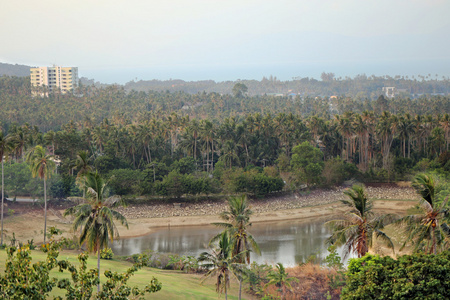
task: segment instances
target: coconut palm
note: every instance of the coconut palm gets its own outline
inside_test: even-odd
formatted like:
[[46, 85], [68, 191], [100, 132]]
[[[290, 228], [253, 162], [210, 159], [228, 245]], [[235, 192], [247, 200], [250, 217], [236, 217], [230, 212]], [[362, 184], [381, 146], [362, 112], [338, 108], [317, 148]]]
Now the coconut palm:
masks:
[[[74, 230], [83, 225], [83, 229], [80, 238], [80, 244], [86, 243], [89, 251], [97, 252], [97, 261], [98, 275], [100, 280], [100, 253], [103, 248], [107, 247], [109, 238], [113, 242], [114, 238], [119, 236], [114, 220], [116, 220], [128, 228], [128, 224], [126, 218], [121, 214], [112, 208], [124, 204], [119, 196], [114, 196], [108, 197], [109, 190], [106, 185], [102, 177], [97, 173], [88, 172], [85, 176], [84, 182], [87, 192], [86, 198], [87, 202], [68, 209], [65, 211], [64, 215], [75, 215], [73, 226]], [[100, 285], [98, 285], [98, 292], [100, 289]]]
[[225, 295], [225, 299], [227, 299], [227, 294], [230, 283], [230, 274], [236, 275], [239, 274], [243, 274], [244, 270], [243, 265], [239, 261], [241, 260], [241, 256], [247, 254], [243, 252], [239, 255], [233, 255], [233, 241], [228, 232], [224, 231], [219, 235], [217, 247], [212, 247], [210, 243], [210, 252], [205, 252], [201, 253], [198, 260], [203, 263], [203, 265], [208, 271], [204, 276], [203, 283], [207, 278], [216, 277], [216, 290], [220, 295], [223, 291]]
[[[221, 219], [225, 221], [221, 223], [213, 223], [214, 225], [225, 228], [224, 231], [228, 233], [232, 240], [232, 254], [235, 256], [240, 256], [239, 262], [243, 264], [250, 264], [250, 251], [253, 251], [260, 255], [260, 250], [258, 245], [252, 235], [248, 231], [248, 227], [251, 227], [250, 218], [252, 212], [248, 205], [247, 196], [243, 195], [239, 197], [230, 197], [228, 200], [228, 210], [220, 214]], [[239, 278], [240, 285], [239, 292], [239, 299], [241, 298], [242, 278]], [[220, 234], [212, 238], [211, 243], [222, 237], [222, 235]]]
[[[82, 150], [77, 153], [77, 156], [75, 162], [75, 167], [78, 171], [76, 179], [80, 186], [84, 186], [83, 181], [86, 174], [93, 171], [93, 166], [89, 165], [89, 161], [88, 152]], [[85, 190], [83, 187], [83, 198], [85, 198]]]
[[291, 291], [292, 291], [292, 287], [290, 283], [294, 281], [298, 281], [298, 279], [294, 277], [288, 277], [289, 274], [286, 271], [282, 263], [277, 263], [276, 268], [275, 270], [270, 271], [267, 277], [269, 281], [265, 286], [266, 289], [268, 286], [275, 285], [281, 293], [281, 299], [284, 299], [285, 292], [286, 288]]
[[47, 178], [50, 178], [52, 172], [56, 167], [56, 163], [52, 160], [53, 156], [51, 155], [47, 155], [45, 150], [42, 146], [38, 145], [27, 154], [26, 160], [30, 166], [31, 172], [33, 177], [38, 177], [44, 181], [44, 244], [46, 240], [47, 211], [47, 195], [46, 182]]
[[374, 216], [373, 211], [373, 203], [367, 196], [364, 187], [360, 185], [355, 185], [343, 192], [350, 199], [346, 200], [341, 200], [343, 204], [350, 208], [350, 211], [344, 215], [344, 219], [333, 220], [326, 223], [333, 231], [333, 233], [327, 242], [338, 246], [345, 245], [344, 251], [344, 258], [350, 253], [354, 253], [361, 257], [367, 253], [372, 244], [374, 235], [386, 244], [388, 248], [395, 249], [391, 240], [382, 230], [386, 223], [395, 219], [393, 215]]
[[13, 150], [13, 146], [11, 138], [11, 136], [5, 135], [0, 129], [0, 158], [2, 173], [2, 179], [1, 210], [1, 235], [0, 246], [3, 245], [3, 225], [4, 205], [4, 160], [5, 156], [9, 154], [9, 152]]
[[436, 254], [439, 246], [443, 247], [450, 237], [450, 228], [445, 221], [449, 214], [449, 211], [447, 207], [448, 197], [442, 202], [438, 201], [437, 196], [439, 188], [434, 177], [424, 174], [418, 174], [414, 179], [413, 186], [422, 198], [419, 203], [421, 213], [407, 216], [401, 219], [401, 223], [405, 224], [408, 235], [402, 247], [405, 247], [408, 243], [412, 243], [415, 251], [422, 250], [426, 252]]

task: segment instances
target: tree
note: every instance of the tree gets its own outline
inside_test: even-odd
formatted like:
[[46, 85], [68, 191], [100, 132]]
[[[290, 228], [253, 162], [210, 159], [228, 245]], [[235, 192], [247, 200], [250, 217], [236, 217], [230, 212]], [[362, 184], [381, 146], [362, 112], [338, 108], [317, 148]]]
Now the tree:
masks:
[[284, 298], [285, 294], [285, 289], [292, 290], [292, 287], [289, 282], [298, 281], [298, 279], [293, 277], [288, 277], [289, 274], [286, 271], [282, 263], [277, 263], [276, 268], [275, 270], [271, 270], [268, 275], [267, 277], [269, 281], [265, 286], [266, 289], [268, 286], [275, 285], [281, 293], [281, 299], [286, 299]]
[[401, 256], [396, 260], [388, 256], [383, 257], [370, 255], [360, 258], [351, 260], [348, 267], [346, 284], [342, 290], [341, 299], [345, 300], [386, 299], [449, 299], [450, 295], [450, 282], [448, 279], [450, 275], [450, 254], [448, 250], [436, 255], [429, 255], [421, 253]]
[[[93, 166], [89, 165], [89, 161], [88, 152], [86, 151], [78, 151], [75, 163], [75, 167], [78, 171], [77, 176], [77, 182], [81, 184], [83, 187], [82, 181], [83, 181], [86, 174], [93, 171]], [[85, 196], [85, 189], [83, 189], [83, 199]]]
[[51, 155], [46, 155], [46, 151], [42, 146], [38, 145], [33, 150], [28, 153], [26, 158], [27, 162], [30, 166], [31, 171], [33, 177], [38, 177], [44, 181], [44, 242], [45, 244], [46, 240], [47, 215], [47, 197], [46, 180], [51, 177], [51, 172], [55, 169], [56, 165], [54, 161], [52, 160], [53, 156]]
[[[97, 270], [93, 269], [87, 269], [87, 262], [88, 256], [85, 252], [78, 255], [79, 266], [67, 260], [59, 258], [59, 251], [67, 240], [56, 241], [50, 236], [50, 242], [44, 245], [41, 250], [47, 254], [45, 259], [41, 261], [35, 261], [31, 256], [30, 245], [25, 245], [19, 248], [13, 247], [6, 247], [7, 258], [3, 274], [0, 274], [0, 298], [13, 300], [26, 299], [49, 299], [52, 291], [56, 287], [65, 291], [65, 299], [71, 300], [80, 299], [86, 300], [91, 299], [141, 299], [147, 293], [153, 293], [161, 290], [162, 285], [154, 276], [144, 289], [129, 286], [128, 281], [135, 272], [148, 264], [148, 255], [139, 256], [138, 261], [124, 273], [105, 271], [106, 282], [102, 287], [102, 291], [94, 296], [92, 291], [94, 286], [98, 283]], [[56, 268], [61, 272], [69, 271], [71, 276], [68, 275], [61, 279], [50, 276]], [[51, 235], [62, 233], [52, 226], [49, 230]], [[60, 296], [53, 299], [62, 299]]]
[[[247, 231], [249, 226], [251, 228], [250, 217], [252, 212], [248, 205], [247, 196], [243, 195], [239, 197], [232, 197], [228, 198], [228, 211], [222, 212], [220, 216], [222, 220], [227, 221], [222, 223], [213, 223], [214, 225], [225, 228], [224, 232], [227, 232], [231, 238], [232, 246], [232, 255], [241, 258], [238, 260], [240, 264], [250, 263], [250, 251], [253, 251], [260, 255], [260, 250], [258, 245], [252, 235]], [[239, 290], [239, 300], [241, 297], [242, 278], [238, 277], [240, 285]], [[223, 238], [221, 233], [211, 240], [212, 243], [219, 238]]]
[[0, 130], [0, 159], [2, 171], [2, 182], [1, 203], [1, 235], [0, 246], [3, 245], [3, 226], [4, 206], [4, 160], [7, 155], [13, 150], [13, 146], [12, 141], [10, 136], [6, 135]]
[[313, 147], [310, 143], [305, 141], [301, 144], [294, 147], [293, 150], [293, 154], [291, 160], [291, 165], [294, 170], [309, 184], [314, 184], [319, 183], [321, 179], [320, 176], [322, 172], [324, 166], [323, 157], [323, 153], [320, 149]]
[[325, 223], [334, 231], [327, 242], [336, 246], [344, 245], [345, 257], [351, 252], [355, 253], [359, 257], [365, 256], [372, 244], [374, 235], [385, 243], [389, 248], [394, 249], [394, 246], [391, 240], [382, 230], [385, 224], [395, 217], [391, 215], [386, 215], [375, 217], [373, 213], [373, 203], [367, 196], [363, 186], [359, 185], [353, 185], [351, 189], [348, 189], [343, 193], [350, 199], [346, 200], [341, 200], [343, 204], [350, 208], [350, 211], [345, 214], [344, 219], [334, 220]]
[[383, 112], [387, 111], [389, 108], [389, 104], [387, 100], [384, 96], [385, 95], [381, 95], [377, 98], [376, 103], [376, 110], [380, 115]]
[[242, 264], [239, 263], [241, 256], [247, 254], [243, 252], [238, 255], [233, 255], [233, 241], [228, 232], [225, 231], [218, 235], [218, 246], [213, 249], [210, 243], [210, 252], [205, 252], [201, 253], [198, 260], [203, 263], [203, 266], [208, 270], [204, 277], [203, 281], [210, 277], [216, 277], [216, 290], [220, 295], [223, 291], [225, 295], [225, 299], [227, 299], [227, 293], [230, 282], [230, 272], [233, 274], [243, 274], [243, 269]]
[[238, 98], [242, 98], [248, 90], [248, 88], [245, 84], [241, 83], [236, 83], [233, 87], [232, 92], [234, 96], [234, 97]]
[[[80, 238], [80, 244], [87, 242], [88, 251], [97, 252], [97, 260], [98, 276], [100, 276], [100, 253], [103, 248], [107, 247], [109, 238], [113, 242], [114, 238], [119, 236], [114, 220], [116, 220], [128, 228], [128, 224], [126, 218], [121, 214], [112, 208], [123, 204], [122, 199], [117, 196], [108, 197], [108, 189], [102, 177], [97, 173], [86, 173], [85, 185], [87, 192], [86, 199], [89, 203], [84, 203], [66, 210], [64, 215], [75, 215], [73, 226], [75, 231], [80, 226], [84, 226]], [[98, 285], [98, 292], [100, 289], [100, 285]]]
[[422, 198], [419, 203], [421, 213], [407, 216], [400, 220], [406, 227], [408, 235], [402, 247], [411, 242], [414, 246], [414, 251], [422, 250], [426, 252], [436, 254], [438, 246], [444, 246], [444, 242], [450, 238], [450, 228], [445, 221], [449, 214], [447, 206], [448, 197], [443, 201], [438, 201], [438, 192], [440, 188], [436, 183], [436, 179], [430, 175], [422, 174], [418, 174], [414, 179], [413, 186]]

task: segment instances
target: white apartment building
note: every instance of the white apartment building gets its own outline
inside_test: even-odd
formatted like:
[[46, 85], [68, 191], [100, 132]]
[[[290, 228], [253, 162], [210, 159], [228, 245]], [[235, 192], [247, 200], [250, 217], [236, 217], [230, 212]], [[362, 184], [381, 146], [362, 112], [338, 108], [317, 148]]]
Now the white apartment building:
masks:
[[[47, 87], [49, 92], [53, 91], [55, 88], [60, 89], [61, 93], [72, 92], [78, 83], [78, 67], [68, 67], [54, 66], [52, 67], [42, 67], [30, 68], [31, 85], [34, 87]], [[48, 95], [48, 93], [44, 91], [34, 91], [35, 94], [41, 94], [41, 96]]]

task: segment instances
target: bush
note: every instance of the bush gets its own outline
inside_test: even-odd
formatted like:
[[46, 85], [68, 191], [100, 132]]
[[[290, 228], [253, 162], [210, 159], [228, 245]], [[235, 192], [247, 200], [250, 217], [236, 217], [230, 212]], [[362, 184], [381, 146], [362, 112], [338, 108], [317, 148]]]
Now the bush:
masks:
[[417, 254], [400, 256], [397, 261], [389, 257], [383, 257], [368, 255], [358, 259], [352, 259], [349, 264], [348, 268], [346, 286], [342, 289], [341, 299], [450, 299], [450, 282], [448, 279], [450, 275], [450, 252], [446, 251], [436, 255]]
[[272, 192], [281, 191], [284, 186], [283, 180], [279, 177], [274, 177], [268, 176], [263, 173], [258, 173], [255, 169], [247, 172], [236, 172], [236, 176], [232, 177], [231, 178], [232, 191], [239, 193], [248, 193], [257, 196], [264, 196]]
[[100, 253], [100, 257], [101, 259], [110, 260], [113, 258], [114, 254], [111, 248], [103, 248], [105, 249], [101, 249]]
[[112, 190], [112, 194], [121, 195], [140, 194], [140, 185], [142, 178], [142, 173], [140, 170], [122, 169], [117, 169], [108, 173], [109, 180], [108, 181], [108, 185]]

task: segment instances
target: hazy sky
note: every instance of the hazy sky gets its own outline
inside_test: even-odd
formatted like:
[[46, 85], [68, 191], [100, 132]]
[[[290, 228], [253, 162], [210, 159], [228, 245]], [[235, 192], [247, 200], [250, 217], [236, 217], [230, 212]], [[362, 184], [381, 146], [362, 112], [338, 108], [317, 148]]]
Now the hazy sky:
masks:
[[186, 80], [213, 79], [217, 80], [256, 79], [271, 75], [284, 79], [300, 76], [318, 77], [322, 71], [333, 72], [342, 76], [353, 76], [361, 73], [381, 75], [402, 75], [435, 74], [450, 76], [450, 1], [446, 0], [261, 0], [123, 0], [66, 0], [60, 1], [0, 0], [0, 62], [44, 66], [48, 65], [78, 66], [80, 75], [106, 82], [124, 82], [134, 79], [160, 79], [177, 78]]

